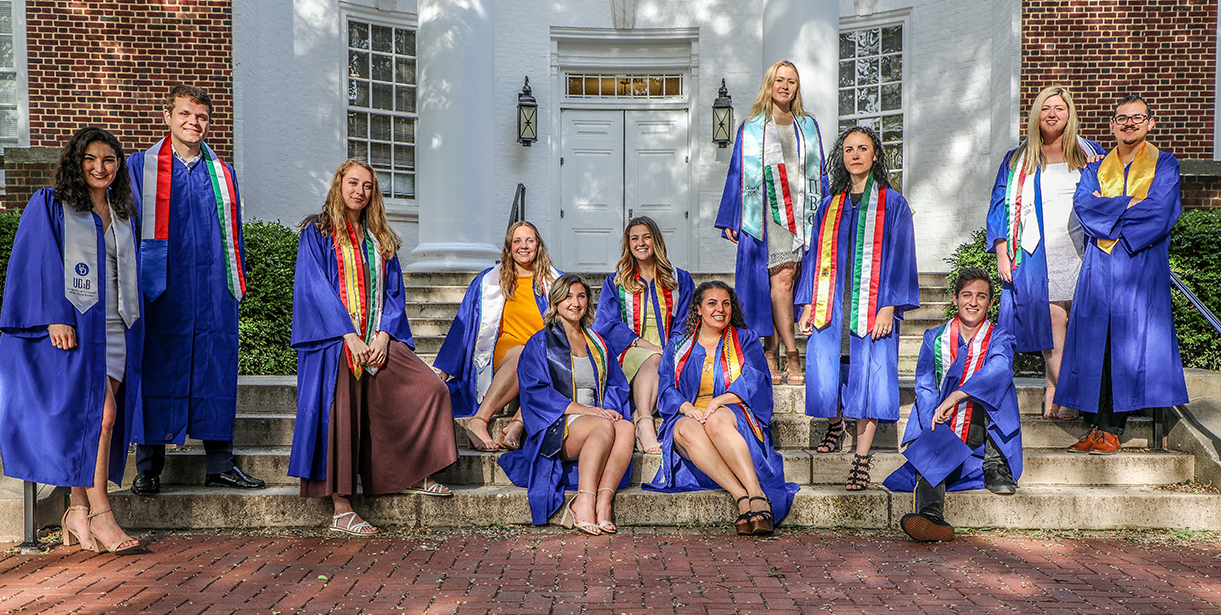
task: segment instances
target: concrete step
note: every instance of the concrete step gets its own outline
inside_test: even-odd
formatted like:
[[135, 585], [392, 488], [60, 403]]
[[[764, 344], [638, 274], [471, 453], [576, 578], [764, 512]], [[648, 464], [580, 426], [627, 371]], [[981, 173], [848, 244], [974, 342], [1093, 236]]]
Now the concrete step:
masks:
[[443, 302], [425, 303], [410, 301], [406, 305], [406, 313], [414, 332], [416, 320], [422, 318], [429, 318], [444, 319], [451, 322], [455, 317], [459, 307], [459, 303], [447, 303]]
[[[299, 482], [297, 478], [288, 476], [288, 466], [291, 446], [243, 446], [239, 445], [234, 447], [234, 459], [237, 466], [250, 476], [263, 480], [269, 485], [295, 485]], [[202, 485], [206, 475], [204, 450], [202, 446], [167, 446], [167, 459], [161, 478], [163, 485]], [[126, 464], [123, 484], [129, 486], [136, 475], [134, 450], [129, 456]]]
[[[952, 493], [947, 497], [946, 520], [959, 527], [1070, 529], [1166, 528], [1221, 531], [1221, 495], [1177, 493], [1142, 487], [1037, 487], [1021, 487], [1015, 496], [1001, 497], [982, 491]], [[332, 506], [326, 498], [303, 499], [296, 487], [282, 486], [253, 492], [171, 487], [154, 497], [133, 496], [127, 490], [110, 494], [119, 523], [126, 528], [143, 529], [290, 527], [318, 527], [329, 521]], [[419, 527], [481, 527], [491, 525], [525, 525], [530, 523], [527, 496], [519, 487], [456, 487], [452, 499], [402, 494], [355, 499], [356, 509], [372, 523]], [[851, 493], [840, 487], [802, 487], [795, 497], [793, 506], [782, 526], [892, 529], [913, 506], [910, 493], [893, 493], [878, 487]], [[633, 487], [619, 491], [615, 503], [615, 523], [624, 526], [679, 526], [710, 525], [728, 528], [737, 511], [727, 493], [719, 489], [666, 495]]]

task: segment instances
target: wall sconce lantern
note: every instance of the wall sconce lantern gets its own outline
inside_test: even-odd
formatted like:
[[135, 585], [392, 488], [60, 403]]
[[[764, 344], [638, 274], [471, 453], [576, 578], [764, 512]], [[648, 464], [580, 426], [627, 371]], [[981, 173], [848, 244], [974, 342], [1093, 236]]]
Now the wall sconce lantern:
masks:
[[528, 147], [537, 140], [537, 101], [532, 95], [532, 91], [527, 77], [518, 98], [517, 113], [517, 120], [518, 140], [523, 146]]
[[717, 97], [712, 106], [713, 116], [713, 142], [717, 144], [719, 148], [726, 148], [731, 142], [734, 126], [732, 101], [726, 86], [725, 79], [723, 79]]

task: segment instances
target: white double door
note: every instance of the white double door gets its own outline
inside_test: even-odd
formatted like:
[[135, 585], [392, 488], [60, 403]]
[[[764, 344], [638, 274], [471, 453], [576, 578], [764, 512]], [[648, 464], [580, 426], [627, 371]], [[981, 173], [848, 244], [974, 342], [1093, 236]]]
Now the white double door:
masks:
[[688, 115], [687, 110], [563, 110], [561, 140], [561, 215], [559, 222], [560, 268], [565, 271], [588, 272], [609, 272], [614, 270], [621, 253], [621, 242], [624, 226], [632, 217], [649, 216], [658, 224], [664, 238], [669, 258], [674, 265], [686, 268], [689, 236], [688, 203], [689, 188]]

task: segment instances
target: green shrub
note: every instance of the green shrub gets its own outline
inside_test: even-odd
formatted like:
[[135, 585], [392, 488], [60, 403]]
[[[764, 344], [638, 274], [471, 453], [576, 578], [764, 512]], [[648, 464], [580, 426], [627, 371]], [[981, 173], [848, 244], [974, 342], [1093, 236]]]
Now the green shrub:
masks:
[[293, 289], [298, 236], [295, 231], [275, 222], [254, 221], [243, 224], [245, 251], [247, 292], [239, 306], [239, 373], [261, 375], [290, 375], [296, 373], [297, 353], [290, 345], [293, 305]]
[[0, 213], [0, 300], [2, 300], [9, 259], [16, 231], [20, 217], [20, 211], [5, 211]]

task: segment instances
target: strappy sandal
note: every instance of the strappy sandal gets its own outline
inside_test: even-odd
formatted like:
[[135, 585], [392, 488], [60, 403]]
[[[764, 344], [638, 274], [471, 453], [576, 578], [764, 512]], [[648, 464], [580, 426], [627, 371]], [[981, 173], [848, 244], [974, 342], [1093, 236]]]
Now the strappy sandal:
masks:
[[[332, 516], [332, 522], [328, 529], [337, 532], [360, 537], [368, 537], [376, 535], [380, 533], [379, 529], [365, 521], [355, 522], [358, 517], [356, 512], [350, 511]], [[347, 523], [341, 526], [341, 519], [347, 518]], [[367, 528], [371, 528], [373, 531], [363, 531]]]
[[568, 529], [575, 528], [587, 534], [595, 536], [601, 535], [602, 531], [597, 524], [590, 522], [584, 522], [578, 521], [575, 513], [572, 508], [575, 501], [581, 494], [595, 495], [595, 499], [597, 493], [585, 490], [578, 490], [576, 494], [570, 499], [564, 511], [561, 521], [561, 525]]
[[[81, 549], [96, 552], [98, 551], [97, 542], [92, 540], [92, 533], [86, 528], [83, 535], [71, 529], [67, 524], [67, 518], [72, 510], [80, 510], [86, 512], [86, 519], [88, 520], [89, 506], [69, 506], [61, 519], [62, 544], [66, 547], [72, 546], [74, 537]], [[87, 547], [83, 541], [83, 537], [91, 537], [91, 544]]]
[[423, 478], [422, 487], [413, 487], [405, 490], [403, 493], [411, 493], [437, 497], [452, 497], [454, 493], [443, 485], [435, 481], [429, 482], [429, 478]]
[[872, 455], [865, 455], [855, 454], [852, 464], [848, 480], [845, 487], [849, 491], [860, 491], [866, 489], [870, 483], [870, 475], [869, 471], [872, 466]]
[[[597, 526], [603, 533], [612, 534], [617, 533], [617, 526], [609, 520], [598, 522]], [[616, 489], [606, 488], [599, 488], [597, 492], [607, 491], [616, 492]]]
[[794, 385], [804, 384], [805, 380], [804, 375], [800, 369], [801, 362], [800, 355], [797, 351], [786, 351], [786, 357], [785, 376], [787, 384]]
[[509, 438], [507, 432], [511, 425], [515, 423], [522, 425], [522, 435], [524, 435], [524, 421], [517, 419], [513, 419], [502, 428], [496, 440], [496, 445], [504, 450], [515, 451], [522, 448], [522, 443]]
[[770, 499], [765, 496], [752, 496], [749, 501], [761, 500], [767, 503], [768, 510], [752, 511], [749, 524], [752, 535], [766, 535], [774, 532], [773, 514], [770, 509], [771, 505]]
[[779, 370], [778, 364], [777, 351], [766, 351], [765, 349], [764, 354], [769, 370], [772, 384], [780, 384], [782, 381], [782, 375]]
[[[90, 530], [90, 535], [94, 545], [94, 551], [100, 552], [99, 546], [107, 552], [112, 553], [121, 553], [141, 549], [142, 545], [139, 540], [129, 537], [114, 544], [108, 545], [103, 542], [99, 536]], [[89, 514], [87, 518], [90, 519], [112, 512], [110, 508]]]
[[[662, 447], [659, 441], [655, 446], [646, 447], [640, 437], [637, 435], [635, 438], [637, 449], [647, 454], [660, 454], [662, 451]], [[640, 428], [640, 422], [646, 420], [653, 424], [653, 418], [651, 415], [639, 417], [633, 421], [633, 423], [636, 429], [636, 433], [639, 434]], [[654, 435], [654, 439], [657, 440], [656, 435]]]
[[486, 426], [490, 426], [487, 419], [477, 416], [473, 416], [468, 419], [468, 425], [466, 428], [466, 435], [471, 449], [482, 452], [491, 452], [499, 449], [499, 445], [494, 442], [489, 442], [485, 441], [469, 427], [469, 423], [478, 420], [484, 422]]
[[[735, 521], [734, 525], [738, 535], [752, 535], [753, 531], [751, 525], [751, 520], [754, 514], [753, 511], [749, 511], [739, 514]], [[745, 495], [736, 499], [735, 503], [739, 504], [744, 500], [748, 500], [749, 496]]]
[[815, 449], [817, 453], [829, 453], [839, 451], [846, 433], [846, 426], [842, 419], [834, 423], [829, 423], [822, 441]]

